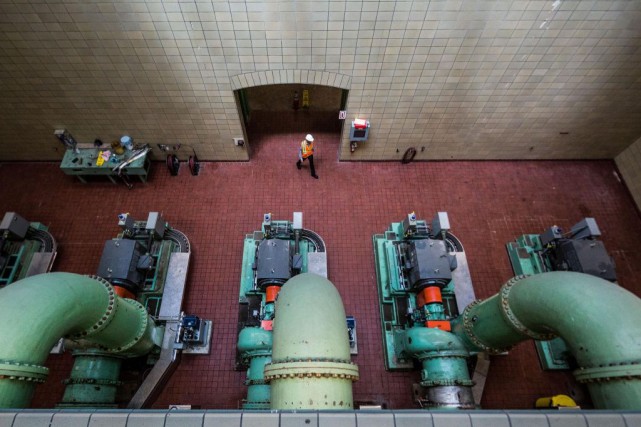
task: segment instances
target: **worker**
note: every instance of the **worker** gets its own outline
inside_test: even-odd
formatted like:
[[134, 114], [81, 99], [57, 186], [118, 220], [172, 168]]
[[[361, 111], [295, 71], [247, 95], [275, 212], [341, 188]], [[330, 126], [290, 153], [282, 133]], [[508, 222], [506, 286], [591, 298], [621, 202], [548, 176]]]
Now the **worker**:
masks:
[[307, 134], [305, 139], [301, 142], [301, 146], [299, 152], [299, 158], [296, 165], [299, 170], [302, 168], [302, 162], [307, 159], [309, 159], [310, 166], [311, 172], [311, 176], [316, 179], [319, 178], [315, 171], [313, 160], [314, 144], [313, 145], [314, 139], [311, 134]]

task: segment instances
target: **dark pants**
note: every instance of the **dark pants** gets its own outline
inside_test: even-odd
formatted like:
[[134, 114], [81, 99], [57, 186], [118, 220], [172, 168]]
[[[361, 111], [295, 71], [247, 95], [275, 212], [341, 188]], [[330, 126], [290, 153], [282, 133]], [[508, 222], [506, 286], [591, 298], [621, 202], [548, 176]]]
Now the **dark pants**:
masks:
[[[310, 157], [304, 158], [303, 157], [303, 161], [308, 160], [309, 160], [311, 172], [311, 175], [314, 176], [316, 175], [313, 160], [313, 155], [308, 156]], [[299, 170], [301, 166], [301, 162], [299, 159], [297, 162], [297, 166], [299, 167]]]

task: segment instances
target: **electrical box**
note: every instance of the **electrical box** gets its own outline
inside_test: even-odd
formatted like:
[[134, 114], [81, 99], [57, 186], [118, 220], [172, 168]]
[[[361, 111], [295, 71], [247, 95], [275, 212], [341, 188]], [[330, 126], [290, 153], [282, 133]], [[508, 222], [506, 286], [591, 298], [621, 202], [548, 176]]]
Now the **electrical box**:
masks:
[[278, 283], [284, 284], [291, 276], [290, 244], [288, 240], [276, 239], [266, 239], [259, 243], [256, 255], [256, 278], [258, 286], [268, 285]]
[[12, 240], [21, 240], [25, 238], [30, 225], [29, 221], [28, 221], [16, 213], [14, 212], [6, 212], [3, 219], [0, 225], [0, 233], [8, 232], [8, 238]]
[[354, 355], [358, 354], [358, 348], [356, 328], [356, 319], [352, 316], [346, 316], [346, 320], [348, 333], [350, 350], [350, 354]]
[[595, 219], [588, 217], [576, 224], [571, 228], [572, 237], [575, 239], [582, 239], [586, 238], [597, 237], [601, 235], [600, 231]]
[[158, 239], [162, 239], [164, 235], [165, 229], [165, 222], [161, 215], [157, 212], [150, 212], [146, 224], [146, 229], [153, 233], [154, 237]]
[[439, 240], [424, 239], [411, 241], [409, 247], [409, 257], [410, 267], [408, 276], [411, 288], [419, 290], [427, 286], [438, 286], [442, 288], [448, 284], [452, 279], [450, 258], [447, 254], [445, 242]]
[[447, 212], [438, 212], [434, 218], [432, 222], [432, 233], [435, 238], [441, 238], [442, 233], [446, 232], [450, 230], [450, 226], [449, 219]]
[[[555, 225], [550, 228], [540, 235], [540, 240], [543, 247], [547, 246], [550, 243], [563, 237], [563, 232], [561, 228]], [[529, 257], [529, 255], [526, 256]]]
[[417, 219], [416, 214], [413, 212], [407, 215], [407, 216], [402, 223], [404, 235], [407, 237], [416, 233], [417, 229]]
[[135, 290], [141, 288], [144, 283], [146, 272], [141, 272], [138, 268], [139, 260], [144, 253], [144, 248], [138, 241], [129, 239], [115, 239], [106, 242], [103, 251], [97, 275], [106, 279], [113, 284], [121, 285], [126, 288]]
[[184, 329], [183, 341], [191, 345], [196, 344], [203, 344], [205, 338], [201, 332], [201, 320], [199, 317], [192, 315], [183, 316], [182, 325]]
[[293, 217], [292, 228], [295, 230], [301, 230], [303, 227], [303, 216], [302, 212], [295, 212], [293, 213]]
[[370, 126], [370, 122], [367, 120], [360, 119], [356, 119], [350, 123], [351, 125], [349, 138], [351, 142], [358, 141], [356, 142], [363, 141], [367, 141], [369, 133]]

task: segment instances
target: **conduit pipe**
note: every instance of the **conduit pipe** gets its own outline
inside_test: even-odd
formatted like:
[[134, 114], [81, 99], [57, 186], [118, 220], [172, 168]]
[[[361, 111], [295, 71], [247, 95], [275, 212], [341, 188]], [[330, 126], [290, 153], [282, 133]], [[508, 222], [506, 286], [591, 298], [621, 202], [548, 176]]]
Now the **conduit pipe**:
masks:
[[458, 335], [468, 349], [493, 353], [500, 352], [526, 339], [546, 340], [558, 335], [566, 341], [580, 368], [573, 372], [578, 381], [586, 383], [596, 409], [641, 409], [641, 311], [641, 299], [623, 288], [595, 276], [571, 272], [550, 272], [527, 277], [523, 276], [516, 277], [504, 284], [499, 293], [482, 302], [476, 302], [467, 307], [462, 315], [453, 322], [453, 332]]
[[56, 341], [63, 337], [80, 340], [88, 346], [92, 346], [107, 353], [132, 357], [144, 354], [160, 343], [163, 330], [156, 326], [142, 305], [136, 301], [122, 299], [115, 294], [112, 286], [104, 279], [68, 273], [50, 273], [28, 277], [0, 290], [0, 370], [0, 407], [20, 408], [28, 406], [36, 384], [45, 381], [49, 371], [43, 364]]

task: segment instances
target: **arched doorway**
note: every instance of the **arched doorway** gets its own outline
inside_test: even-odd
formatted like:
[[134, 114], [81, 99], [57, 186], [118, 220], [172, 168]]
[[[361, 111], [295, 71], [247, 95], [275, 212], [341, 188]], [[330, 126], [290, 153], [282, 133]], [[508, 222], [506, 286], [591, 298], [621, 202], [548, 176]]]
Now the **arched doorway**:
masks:
[[253, 73], [233, 77], [235, 96], [243, 127], [246, 147], [250, 160], [267, 160], [277, 158], [294, 158], [298, 144], [308, 133], [312, 133], [318, 142], [316, 146], [317, 154], [326, 160], [337, 161], [339, 153], [341, 135], [344, 130], [344, 120], [339, 120], [339, 111], [346, 109], [350, 77], [343, 75], [324, 72], [283, 70], [268, 72]]

